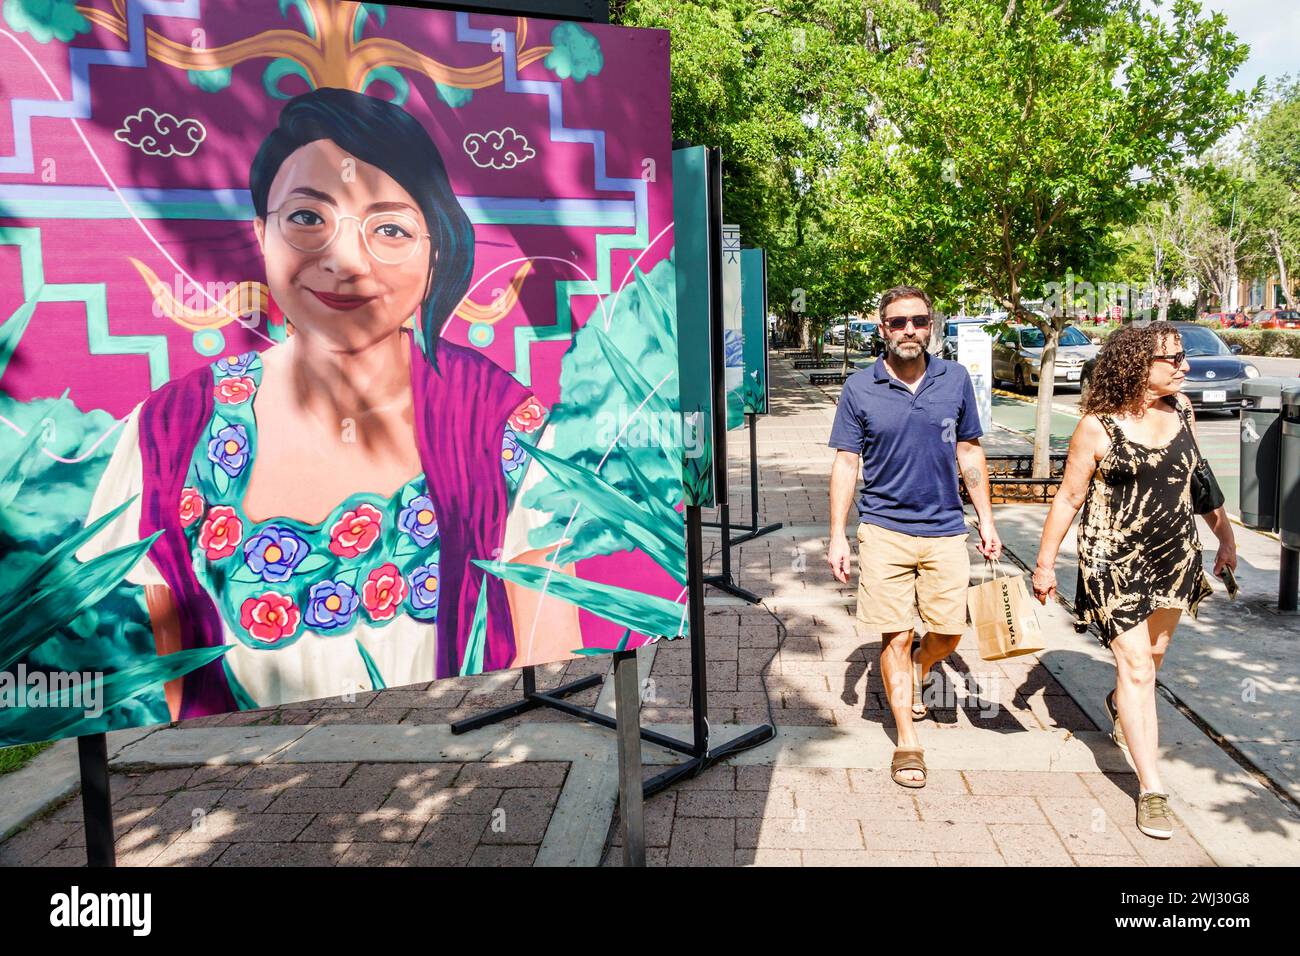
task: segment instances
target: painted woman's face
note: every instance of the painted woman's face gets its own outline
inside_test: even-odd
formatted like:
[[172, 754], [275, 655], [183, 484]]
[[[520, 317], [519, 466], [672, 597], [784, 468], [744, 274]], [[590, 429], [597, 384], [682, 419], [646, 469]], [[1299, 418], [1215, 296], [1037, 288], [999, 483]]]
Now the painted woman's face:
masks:
[[418, 309], [427, 288], [432, 253], [425, 218], [412, 196], [385, 172], [348, 154], [333, 142], [322, 138], [298, 149], [286, 159], [270, 185], [267, 219], [255, 219], [254, 226], [264, 259], [270, 292], [298, 333], [317, 336], [340, 351], [357, 351], [391, 335]]

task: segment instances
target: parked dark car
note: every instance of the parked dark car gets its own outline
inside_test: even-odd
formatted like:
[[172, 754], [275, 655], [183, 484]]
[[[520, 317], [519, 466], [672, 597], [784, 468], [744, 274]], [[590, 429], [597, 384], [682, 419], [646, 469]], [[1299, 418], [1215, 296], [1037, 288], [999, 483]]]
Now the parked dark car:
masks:
[[881, 332], [880, 325], [877, 324], [872, 327], [868, 341], [867, 350], [872, 357], [883, 355], [884, 351], [884, 341]]
[[[1180, 335], [1190, 368], [1185, 378], [1182, 390], [1197, 410], [1210, 410], [1236, 411], [1243, 405], [1241, 386], [1245, 380], [1259, 376], [1259, 371], [1253, 364], [1239, 357], [1241, 346], [1228, 346], [1215, 330], [1189, 322], [1174, 322]], [[1081, 391], [1086, 394], [1096, 359], [1086, 362], [1082, 371]]]
[[942, 343], [940, 349], [940, 354], [944, 359], [957, 360], [958, 334], [959, 326], [967, 324], [981, 326], [996, 320], [991, 317], [978, 316], [980, 317], [960, 317], [948, 319], [944, 324]]

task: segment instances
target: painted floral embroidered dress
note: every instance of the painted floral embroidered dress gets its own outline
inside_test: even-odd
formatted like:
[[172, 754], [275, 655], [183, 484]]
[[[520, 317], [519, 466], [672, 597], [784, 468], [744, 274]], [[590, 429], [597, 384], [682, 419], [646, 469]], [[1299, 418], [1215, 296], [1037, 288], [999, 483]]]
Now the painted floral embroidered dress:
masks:
[[[254, 522], [244, 513], [242, 503], [253, 462], [259, 451], [254, 399], [262, 374], [261, 358], [255, 351], [213, 363], [214, 405], [204, 440], [194, 448], [178, 507], [197, 578], [221, 612], [226, 643], [233, 645], [223, 659], [228, 679], [241, 708], [431, 681], [436, 674], [431, 624], [438, 618], [438, 520], [422, 473], [406, 483], [390, 497], [361, 492], [342, 501], [317, 525], [283, 517]], [[508, 420], [501, 442], [501, 463], [512, 505], [522, 485], [529, 458], [518, 436], [539, 431], [546, 410], [530, 396]], [[94, 513], [126, 498], [139, 475], [138, 436], [130, 420], [96, 497]], [[117, 482], [127, 487], [105, 494], [115, 466], [129, 476], [131, 466], [117, 460], [134, 452], [135, 478]], [[136, 583], [162, 583], [150, 569], [127, 577]], [[96, 552], [125, 543], [121, 540], [98, 541]]]

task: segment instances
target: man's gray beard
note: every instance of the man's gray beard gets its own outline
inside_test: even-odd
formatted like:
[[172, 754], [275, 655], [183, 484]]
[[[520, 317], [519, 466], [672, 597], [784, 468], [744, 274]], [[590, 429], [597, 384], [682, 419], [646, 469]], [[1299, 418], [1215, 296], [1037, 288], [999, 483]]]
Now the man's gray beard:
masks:
[[[910, 360], [922, 356], [926, 350], [926, 345], [920, 342], [900, 343], [895, 343], [891, 341], [886, 341], [886, 350], [895, 357], [905, 360]], [[913, 355], [905, 355], [899, 350], [904, 346], [911, 346], [917, 348], [917, 354]]]

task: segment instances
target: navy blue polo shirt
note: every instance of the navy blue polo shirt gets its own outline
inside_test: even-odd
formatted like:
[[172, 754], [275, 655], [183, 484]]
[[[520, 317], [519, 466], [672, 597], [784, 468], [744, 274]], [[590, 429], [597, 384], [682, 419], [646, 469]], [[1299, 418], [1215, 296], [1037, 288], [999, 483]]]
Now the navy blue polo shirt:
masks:
[[947, 536], [967, 532], [960, 500], [955, 442], [982, 436], [977, 401], [968, 372], [961, 364], [928, 354], [926, 372], [915, 393], [887, 372], [884, 358], [850, 375], [843, 386], [828, 445], [861, 455], [863, 484], [858, 501], [860, 521], [916, 536]]

